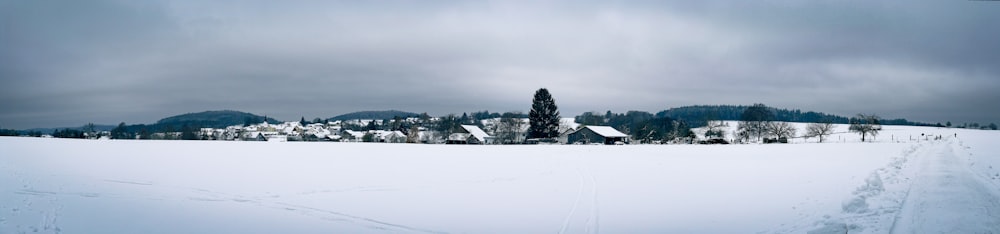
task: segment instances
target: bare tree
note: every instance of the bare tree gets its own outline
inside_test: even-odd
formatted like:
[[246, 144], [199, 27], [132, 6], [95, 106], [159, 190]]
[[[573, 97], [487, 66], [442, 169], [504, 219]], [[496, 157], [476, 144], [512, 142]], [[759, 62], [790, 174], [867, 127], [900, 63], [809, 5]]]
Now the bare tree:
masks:
[[850, 124], [849, 131], [858, 133], [862, 135], [862, 142], [864, 142], [867, 135], [871, 135], [873, 137], [877, 136], [878, 132], [881, 130], [881, 126], [879, 122], [879, 117], [873, 114], [871, 115], [858, 114], [855, 118], [850, 118]]
[[749, 131], [745, 131], [743, 128], [744, 125], [739, 125], [740, 129], [735, 132], [734, 133], [735, 141], [741, 143], [747, 143], [750, 141], [751, 137]]
[[791, 138], [795, 136], [797, 129], [789, 123], [785, 122], [772, 122], [768, 124], [767, 130], [768, 134], [772, 135], [778, 138]]
[[738, 130], [737, 135], [746, 135], [750, 139], [756, 138], [759, 142], [767, 133], [768, 127], [774, 118], [774, 115], [768, 107], [762, 104], [754, 104], [746, 109], [741, 115], [741, 119], [737, 128]]
[[498, 141], [503, 144], [512, 144], [520, 142], [522, 137], [525, 124], [519, 116], [523, 115], [516, 112], [509, 112], [503, 114], [499, 120], [495, 125], [494, 134]]
[[812, 137], [814, 136], [819, 138], [819, 142], [821, 143], [824, 141], [824, 137], [830, 135], [833, 130], [833, 124], [830, 122], [822, 122], [818, 123], [811, 123], [807, 125], [807, 132], [805, 136]]
[[406, 139], [406, 143], [418, 143], [420, 140], [419, 126], [413, 125], [409, 130]]
[[727, 127], [726, 123], [722, 121], [710, 120], [706, 120], [706, 130], [703, 136], [707, 139], [720, 138], [725, 138], [725, 132], [723, 131], [723, 127]]

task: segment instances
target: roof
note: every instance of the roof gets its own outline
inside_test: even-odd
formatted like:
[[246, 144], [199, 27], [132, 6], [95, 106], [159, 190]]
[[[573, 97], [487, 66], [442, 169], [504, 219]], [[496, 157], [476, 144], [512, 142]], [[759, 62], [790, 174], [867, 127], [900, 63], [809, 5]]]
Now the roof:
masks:
[[461, 125], [468, 133], [475, 137], [481, 142], [486, 142], [486, 138], [490, 137], [490, 136], [477, 126], [473, 125]]
[[359, 132], [351, 130], [345, 130], [344, 132], [352, 136], [353, 137], [359, 138], [363, 137], [365, 133], [363, 132]]
[[604, 137], [627, 137], [629, 136], [609, 126], [585, 126], [587, 127], [584, 127], [589, 129], [595, 133]]

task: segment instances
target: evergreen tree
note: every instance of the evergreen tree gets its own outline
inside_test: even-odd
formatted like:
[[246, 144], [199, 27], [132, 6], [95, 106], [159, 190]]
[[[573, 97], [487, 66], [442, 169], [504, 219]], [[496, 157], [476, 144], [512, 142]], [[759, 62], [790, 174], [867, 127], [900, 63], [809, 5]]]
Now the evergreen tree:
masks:
[[13, 129], [0, 129], [0, 136], [15, 136], [19, 135], [17, 131]]
[[149, 131], [145, 128], [141, 128], [138, 134], [139, 134], [139, 139], [150, 139], [150, 135]]
[[184, 124], [182, 127], [182, 132], [181, 139], [184, 140], [199, 140], [200, 138], [196, 132], [198, 128]]
[[369, 133], [365, 133], [362, 138], [362, 142], [375, 142], [376, 138], [376, 137], [373, 133], [367, 132]]
[[118, 126], [111, 130], [111, 135], [112, 139], [128, 139], [129, 137], [129, 133], [128, 135], [126, 124], [122, 121]]
[[586, 112], [581, 115], [576, 117], [575, 120], [578, 123], [584, 125], [605, 125], [605, 118], [610, 119], [610, 114], [607, 115], [608, 117], [603, 116], [593, 112]]
[[431, 116], [425, 112], [421, 114], [420, 113], [419, 119], [421, 124], [427, 124], [430, 122], [431, 118]]
[[98, 138], [98, 133], [96, 127], [93, 123], [89, 123], [83, 127], [85, 133], [85, 137], [93, 138], [94, 139]]
[[558, 110], [553, 98], [546, 88], [537, 89], [533, 99], [532, 107], [529, 113], [529, 121], [528, 138], [549, 138], [558, 137], [559, 133], [560, 118]]
[[244, 118], [244, 127], [252, 125], [258, 123], [259, 121], [254, 118], [248, 116]]
[[395, 130], [406, 132], [404, 131], [409, 131], [404, 127], [403, 118], [399, 116], [394, 116], [392, 120], [392, 122], [390, 122], [390, 128], [387, 130], [392, 130], [397, 131]]

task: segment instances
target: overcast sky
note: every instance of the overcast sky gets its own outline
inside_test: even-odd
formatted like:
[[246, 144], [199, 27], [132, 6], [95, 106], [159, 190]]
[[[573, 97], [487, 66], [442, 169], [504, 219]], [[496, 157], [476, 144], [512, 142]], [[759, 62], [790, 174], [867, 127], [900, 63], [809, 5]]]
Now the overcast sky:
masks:
[[929, 122], [1000, 122], [1000, 3], [987, 1], [561, 1], [262, 1], [0, 0], [0, 128], [17, 128], [78, 126], [83, 124], [152, 123], [161, 118], [182, 113], [227, 109], [244, 111], [285, 120], [324, 118], [355, 111], [394, 109], [438, 115], [477, 111], [528, 111], [534, 90], [548, 87], [565, 117], [588, 111], [656, 111], [685, 105], [762, 103], [779, 108], [810, 110], [842, 115], [864, 113]]

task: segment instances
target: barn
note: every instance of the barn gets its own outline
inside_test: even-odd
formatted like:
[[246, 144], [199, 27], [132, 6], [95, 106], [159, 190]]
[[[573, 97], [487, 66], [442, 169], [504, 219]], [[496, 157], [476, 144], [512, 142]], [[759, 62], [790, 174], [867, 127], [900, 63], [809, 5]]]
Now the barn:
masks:
[[628, 143], [628, 135], [621, 132], [609, 126], [586, 126], [567, 135], [567, 144], [583, 144], [600, 143], [607, 144]]

